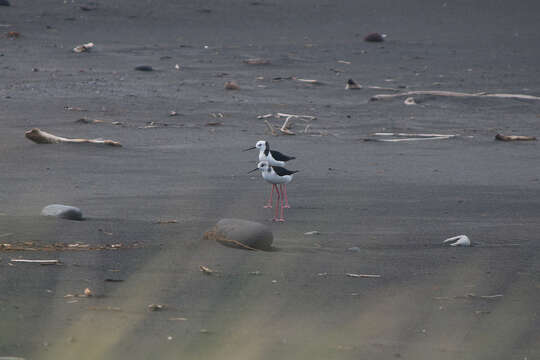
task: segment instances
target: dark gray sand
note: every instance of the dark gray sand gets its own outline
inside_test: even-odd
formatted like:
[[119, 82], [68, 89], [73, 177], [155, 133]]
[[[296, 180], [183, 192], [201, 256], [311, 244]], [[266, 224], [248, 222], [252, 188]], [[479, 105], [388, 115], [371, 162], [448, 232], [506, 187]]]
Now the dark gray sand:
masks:
[[[95, 250], [63, 251], [0, 251], [0, 355], [42, 359], [539, 359], [540, 260], [540, 159], [538, 142], [495, 142], [494, 134], [540, 136], [540, 101], [482, 98], [416, 97], [417, 106], [404, 106], [403, 99], [368, 101], [372, 95], [393, 92], [364, 88], [376, 86], [415, 90], [442, 90], [540, 95], [539, 1], [195, 1], [15, 1], [0, 10], [0, 242], [42, 249], [55, 243], [88, 245]], [[297, 158], [288, 168], [301, 170], [288, 188], [291, 205], [285, 224], [270, 223], [271, 211], [262, 207], [271, 188], [256, 174], [245, 174], [255, 166], [256, 154], [240, 151], [265, 138], [276, 148]], [[238, 250], [200, 239], [205, 231], [226, 216], [270, 224], [276, 249], [272, 252]], [[65, 137], [120, 140], [122, 148], [85, 144], [37, 145], [25, 139], [24, 132], [34, 127]], [[293, 120], [294, 136], [271, 136], [259, 115], [276, 112], [317, 116], [304, 135], [305, 121]], [[374, 132], [461, 134], [455, 139], [389, 143], [362, 141]], [[42, 207], [55, 203], [79, 206], [87, 220], [79, 222], [39, 216]], [[442, 248], [443, 239], [460, 234], [468, 235], [476, 247]], [[60, 259], [60, 267], [9, 262], [13, 259]], [[383, 43], [366, 43], [362, 38], [373, 31], [389, 35]], [[90, 52], [75, 54], [71, 48], [91, 41], [96, 45]], [[365, 87], [360, 90], [343, 90], [349, 77]], [[271, 60], [267, 65], [244, 64], [249, 57]], [[286, 78], [290, 76], [322, 82], [317, 86]], [[224, 90], [224, 82], [234, 80], [241, 90]], [[378, 274], [380, 278], [351, 278], [345, 274]], [[163, 311], [147, 311], [148, 304], [165, 304]], [[140, 64], [153, 67], [149, 73], [133, 70]], [[201, 264], [217, 272], [208, 276], [200, 271]], [[87, 124], [76, 122], [80, 117], [104, 122]], [[93, 297], [67, 296], [80, 294], [91, 288]], [[19, 38], [7, 38], [9, 31], [20, 32]], [[268, 119], [278, 127], [284, 120]], [[110, 250], [115, 243], [126, 248]]]

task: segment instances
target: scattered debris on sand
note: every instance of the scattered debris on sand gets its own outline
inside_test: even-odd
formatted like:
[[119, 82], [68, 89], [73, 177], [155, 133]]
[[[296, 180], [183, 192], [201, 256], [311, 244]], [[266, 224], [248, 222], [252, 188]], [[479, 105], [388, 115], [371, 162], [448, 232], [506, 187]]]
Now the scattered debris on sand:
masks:
[[86, 112], [87, 110], [80, 107], [69, 106], [67, 105], [63, 107], [65, 108], [64, 109], [68, 111], [75, 111]]
[[40, 244], [33, 242], [17, 242], [13, 243], [0, 243], [0, 252], [5, 251], [90, 251], [109, 250], [132, 249], [144, 247], [139, 243], [135, 243], [128, 245], [126, 245], [119, 243], [92, 245], [83, 243], [62, 243], [44, 244]]
[[500, 98], [509, 99], [532, 100], [540, 100], [540, 97], [536, 96], [521, 94], [495, 93], [480, 92], [476, 93], [468, 93], [449, 91], [427, 90], [420, 90], [418, 91], [412, 91], [402, 92], [394, 94], [380, 94], [372, 96], [371, 99], [372, 101], [379, 100], [390, 99], [398, 97], [408, 97], [416, 95], [441, 96], [442, 97], [471, 98]]
[[227, 90], [240, 90], [240, 86], [234, 81], [226, 81], [224, 85], [224, 88]]
[[80, 45], [77, 45], [77, 46], [73, 48], [73, 52], [77, 53], [81, 53], [90, 51], [95, 45], [93, 42], [88, 42], [88, 43]]
[[443, 244], [447, 244], [451, 246], [464, 246], [466, 247], [471, 246], [471, 242], [467, 235], [459, 235], [447, 239], [443, 241]]
[[533, 141], [537, 140], [537, 138], [533, 136], [529, 136], [509, 135], [504, 135], [499, 133], [495, 135], [495, 139], [497, 140], [504, 141]]
[[70, 143], [82, 143], [101, 144], [113, 146], [118, 147], [123, 146], [118, 142], [111, 140], [95, 139], [73, 138], [67, 138], [61, 137], [48, 133], [37, 128], [33, 128], [25, 133], [25, 136], [30, 140], [36, 143], [41, 144], [47, 144]]
[[160, 304], [149, 304], [147, 307], [149, 311], [162, 311], [162, 310], [166, 309], [166, 305]]
[[206, 266], [202, 265], [199, 266], [201, 272], [202, 272], [207, 275], [211, 275], [215, 273], [215, 271]]
[[252, 65], [268, 65], [271, 63], [270, 60], [259, 58], [248, 58], [250, 59], [246, 59], [243, 61], [245, 64]]
[[404, 100], [404, 104], [409, 106], [413, 105], [417, 105], [417, 104], [414, 98], [412, 97], [408, 97]]
[[178, 223], [178, 220], [174, 219], [170, 220], [159, 220], [154, 223], [158, 224], [174, 224]]
[[371, 33], [370, 33], [364, 37], [364, 41], [369, 42], [383, 42], [384, 40], [387, 36], [386, 34], [382, 34], [375, 32]]

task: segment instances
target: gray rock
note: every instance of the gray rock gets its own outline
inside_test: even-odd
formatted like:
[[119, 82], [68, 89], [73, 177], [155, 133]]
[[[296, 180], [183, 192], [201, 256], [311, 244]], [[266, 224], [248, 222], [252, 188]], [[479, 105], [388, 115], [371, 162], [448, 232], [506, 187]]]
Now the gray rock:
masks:
[[221, 219], [214, 228], [205, 233], [205, 238], [216, 241], [223, 245], [247, 249], [270, 250], [272, 247], [273, 235], [269, 227], [260, 223], [239, 219]]
[[58, 204], [52, 204], [43, 208], [40, 215], [47, 216], [53, 216], [65, 219], [74, 220], [83, 220], [82, 213], [80, 209], [76, 207]]
[[0, 6], [10, 6], [10, 2], [7, 0], [0, 0]]

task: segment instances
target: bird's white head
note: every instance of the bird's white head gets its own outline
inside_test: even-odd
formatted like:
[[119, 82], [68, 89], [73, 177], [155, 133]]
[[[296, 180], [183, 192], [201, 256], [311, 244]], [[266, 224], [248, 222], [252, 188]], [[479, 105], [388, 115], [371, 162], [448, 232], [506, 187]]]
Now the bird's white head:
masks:
[[260, 161], [257, 166], [258, 169], [262, 171], [266, 171], [270, 172], [271, 171], [271, 167], [268, 161]]
[[265, 140], [261, 140], [256, 143], [255, 147], [260, 150], [265, 150], [268, 145], [268, 142], [264, 141]]
[[268, 161], [261, 161], [257, 164], [257, 168], [254, 169], [248, 172], [249, 173], [259, 170], [262, 172], [266, 172], [264, 171], [271, 172], [272, 170], [272, 169]]

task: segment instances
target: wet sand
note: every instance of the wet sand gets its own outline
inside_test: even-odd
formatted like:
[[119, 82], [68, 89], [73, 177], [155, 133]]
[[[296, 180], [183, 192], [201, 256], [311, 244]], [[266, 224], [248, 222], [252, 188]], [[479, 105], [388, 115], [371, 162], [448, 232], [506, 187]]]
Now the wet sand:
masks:
[[[199, 358], [212, 359], [534, 359], [540, 355], [538, 304], [540, 300], [539, 242], [540, 190], [538, 142], [495, 142], [495, 133], [539, 136], [540, 101], [476, 98], [415, 97], [419, 105], [405, 106], [402, 99], [370, 101], [372, 95], [393, 92], [366, 88], [374, 86], [413, 90], [513, 93], [540, 96], [537, 2], [484, 1], [397, 4], [393, 2], [245, 1], [180, 3], [164, 1], [116, 1], [95, 3], [44, 1], [34, 4], [12, 0], [12, 7], [0, 7], [0, 32], [18, 31], [18, 39], [0, 38], [1, 85], [0, 96], [0, 243], [113, 245], [122, 244], [121, 250], [0, 252], [0, 355], [40, 359]], [[258, 177], [245, 174], [255, 166], [256, 154], [240, 151], [265, 138], [278, 150], [298, 157], [288, 168], [300, 170], [289, 188], [291, 206], [285, 224], [270, 223], [271, 211], [262, 207], [271, 188]], [[225, 216], [267, 223], [274, 232], [275, 252], [249, 252], [201, 240], [203, 232]], [[37, 145], [25, 139], [24, 132], [36, 126], [58, 136], [114, 139], [124, 144], [122, 148], [81, 144]], [[304, 121], [293, 119], [294, 136], [271, 136], [259, 115], [277, 112], [315, 116], [306, 135]], [[390, 143], [363, 141], [375, 132], [460, 134], [454, 139]], [[41, 208], [53, 202], [79, 206], [88, 220], [77, 222], [40, 217]], [[444, 238], [467, 233], [475, 246], [470, 248], [442, 248]], [[62, 267], [9, 263], [13, 258], [61, 259]], [[374, 30], [389, 35], [383, 43], [365, 43], [363, 37]], [[70, 48], [91, 41], [96, 45], [89, 53], [75, 54]], [[349, 77], [365, 87], [358, 91], [343, 90]], [[222, 87], [227, 80], [237, 81], [241, 90], [229, 92]], [[246, 65], [247, 58], [269, 59], [270, 65]], [[379, 274], [381, 278], [351, 278], [346, 273]], [[86, 287], [92, 289], [94, 297], [65, 297], [82, 293]], [[148, 304], [166, 304], [166, 310], [149, 312]], [[319, 80], [320, 85], [302, 83], [289, 77]], [[207, 277], [198, 266], [208, 266], [218, 273]], [[153, 72], [134, 71], [137, 65], [153, 66]], [[80, 117], [104, 122], [84, 124]], [[269, 118], [276, 127], [284, 120]]]

